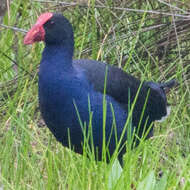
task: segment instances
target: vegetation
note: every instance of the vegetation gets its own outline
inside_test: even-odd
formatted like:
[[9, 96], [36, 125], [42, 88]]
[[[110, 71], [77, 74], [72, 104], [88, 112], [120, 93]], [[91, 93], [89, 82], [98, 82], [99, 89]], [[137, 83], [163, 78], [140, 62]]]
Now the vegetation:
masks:
[[[0, 133], [0, 189], [6, 190], [41, 189], [82, 189], [121, 189], [144, 190], [189, 189], [190, 185], [190, 87], [189, 33], [190, 24], [188, 14], [189, 5], [187, 0], [173, 1], [149, 0], [145, 1], [99, 0], [82, 0], [77, 3], [70, 1], [57, 3], [53, 1], [39, 0], [30, 1], [12, 0], [7, 14], [5, 15], [3, 25], [0, 25], [0, 122], [1, 126]], [[169, 118], [162, 123], [155, 123], [155, 130], [154, 137], [147, 141], [142, 141], [138, 147], [132, 150], [128, 149], [125, 157], [123, 172], [116, 163], [107, 164], [103, 162], [97, 162], [84, 156], [76, 154], [58, 143], [50, 133], [42, 121], [38, 106], [37, 91], [38, 70], [43, 44], [36, 44], [32, 46], [23, 46], [24, 30], [28, 30], [41, 12], [61, 12], [72, 22], [75, 33], [75, 58], [92, 58], [116, 65], [131, 74], [144, 80], [165, 81], [176, 78], [180, 84], [168, 94], [168, 99], [172, 106], [172, 111]]]

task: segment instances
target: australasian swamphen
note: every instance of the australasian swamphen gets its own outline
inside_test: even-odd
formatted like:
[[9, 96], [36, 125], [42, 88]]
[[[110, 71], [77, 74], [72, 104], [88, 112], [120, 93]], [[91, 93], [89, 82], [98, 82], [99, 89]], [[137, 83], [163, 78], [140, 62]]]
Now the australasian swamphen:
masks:
[[[48, 13], [44, 13], [38, 19], [35, 25], [29, 30], [24, 39], [24, 44], [31, 44], [40, 41], [45, 41], [45, 46], [40, 64], [39, 79], [39, 102], [41, 112], [47, 126], [57, 139], [65, 146], [74, 148], [75, 153], [83, 153], [83, 147], [84, 131], [81, 123], [86, 123], [86, 131], [88, 131], [89, 121], [92, 128], [93, 144], [97, 152], [97, 159], [101, 160], [102, 156], [103, 135], [105, 138], [111, 156], [116, 148], [117, 141], [121, 136], [127, 119], [129, 114], [129, 109], [137, 96], [132, 114], [131, 121], [132, 131], [135, 131], [136, 136], [142, 137], [143, 133], [146, 133], [153, 121], [160, 120], [167, 115], [167, 102], [165, 88], [170, 88], [176, 84], [174, 80], [164, 83], [146, 82], [142, 82], [118, 68], [113, 66], [107, 65], [101, 62], [93, 60], [73, 60], [74, 40], [72, 27], [70, 23], [65, 17], [60, 14]], [[127, 141], [127, 132], [125, 132], [122, 141], [121, 145], [123, 147], [118, 156], [120, 163], [126, 147], [122, 145]], [[153, 129], [151, 128], [148, 132], [147, 138], [152, 136]], [[105, 96], [106, 103], [103, 110], [103, 100]], [[103, 132], [103, 122], [105, 122], [105, 136]], [[106, 85], [106, 94], [104, 95], [104, 88]], [[105, 84], [105, 77], [107, 82]]]

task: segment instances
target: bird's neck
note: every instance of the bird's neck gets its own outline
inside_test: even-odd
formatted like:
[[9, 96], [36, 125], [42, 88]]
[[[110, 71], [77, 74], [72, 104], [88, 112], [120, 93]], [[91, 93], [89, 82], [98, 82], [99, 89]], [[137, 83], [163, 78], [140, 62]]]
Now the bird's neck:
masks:
[[72, 65], [73, 49], [73, 44], [69, 43], [68, 44], [60, 45], [46, 45], [43, 52], [41, 64], [45, 64], [44, 65], [46, 68], [49, 67], [49, 69], [63, 70], [67, 70], [72, 69]]

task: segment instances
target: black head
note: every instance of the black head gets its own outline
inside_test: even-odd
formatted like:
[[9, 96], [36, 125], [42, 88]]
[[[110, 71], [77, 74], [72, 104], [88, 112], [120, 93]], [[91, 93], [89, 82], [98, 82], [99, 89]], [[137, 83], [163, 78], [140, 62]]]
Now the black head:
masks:
[[46, 44], [62, 44], [73, 41], [73, 31], [72, 26], [70, 23], [63, 15], [59, 14], [53, 14], [53, 17], [49, 20], [43, 25], [45, 32], [45, 40], [44, 40]]
[[62, 14], [50, 13], [43, 13], [38, 19], [36, 23], [29, 31], [26, 35], [24, 39], [24, 43], [27, 44], [31, 44], [35, 42], [44, 41], [45, 41], [46, 44], [50, 45], [54, 45], [68, 43], [72, 45], [74, 44], [73, 33], [72, 25], [69, 22]]

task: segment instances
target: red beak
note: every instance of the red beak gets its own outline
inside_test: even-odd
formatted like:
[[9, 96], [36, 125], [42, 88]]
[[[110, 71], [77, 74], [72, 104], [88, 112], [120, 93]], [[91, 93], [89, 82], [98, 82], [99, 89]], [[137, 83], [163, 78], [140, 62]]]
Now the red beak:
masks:
[[35, 42], [42, 41], [44, 41], [45, 35], [45, 31], [42, 26], [34, 25], [28, 32], [25, 37], [24, 40], [24, 44], [31, 44]]
[[35, 42], [44, 41], [45, 37], [45, 31], [43, 27], [44, 24], [53, 17], [53, 13], [43, 13], [38, 19], [35, 25], [29, 30], [24, 39], [24, 44], [31, 44]]

